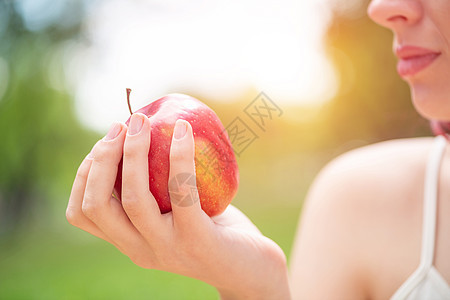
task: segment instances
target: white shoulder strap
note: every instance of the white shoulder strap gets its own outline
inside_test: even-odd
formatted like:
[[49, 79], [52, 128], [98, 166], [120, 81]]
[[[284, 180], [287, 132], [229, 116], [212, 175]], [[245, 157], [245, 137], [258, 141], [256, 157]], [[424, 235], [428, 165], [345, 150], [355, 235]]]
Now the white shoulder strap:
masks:
[[434, 142], [428, 159], [425, 177], [423, 214], [422, 237], [421, 258], [419, 266], [416, 270], [402, 285], [391, 298], [391, 300], [396, 300], [405, 299], [410, 293], [426, 276], [433, 264], [434, 256], [436, 221], [438, 190], [439, 177], [441, 162], [447, 142], [445, 137], [441, 136], [437, 136]]
[[424, 268], [427, 270], [432, 267], [434, 257], [436, 222], [437, 209], [438, 187], [441, 162], [445, 150], [446, 142], [447, 144], [446, 138], [442, 136], [437, 136], [433, 148], [430, 154], [426, 172], [424, 194], [424, 207], [423, 214], [422, 237], [421, 260], [420, 268]]

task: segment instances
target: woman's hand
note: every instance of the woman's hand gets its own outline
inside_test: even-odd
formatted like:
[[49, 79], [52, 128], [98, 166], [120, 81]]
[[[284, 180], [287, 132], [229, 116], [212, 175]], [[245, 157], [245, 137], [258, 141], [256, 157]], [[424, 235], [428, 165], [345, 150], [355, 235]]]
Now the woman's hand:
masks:
[[[124, 124], [116, 123], [104, 138], [98, 142], [79, 167], [73, 186], [66, 213], [68, 222], [114, 245], [136, 264], [142, 267], [172, 272], [199, 279], [216, 287], [223, 298], [268, 299], [285, 299], [289, 297], [286, 261], [284, 253], [274, 242], [262, 235], [246, 216], [233, 206], [229, 206], [224, 213], [216, 217], [210, 218], [201, 209], [197, 191], [189, 187], [177, 187], [174, 180], [169, 180], [169, 192], [171, 196], [172, 212], [161, 215], [158, 205], [149, 189], [148, 158], [150, 143], [150, 120], [143, 114], [133, 114], [128, 129]], [[170, 152], [170, 179], [180, 174], [191, 174], [195, 179], [194, 152], [195, 146], [191, 127], [187, 121], [178, 120], [175, 127]], [[121, 202], [112, 197], [112, 193], [119, 163], [123, 156], [123, 176]]]

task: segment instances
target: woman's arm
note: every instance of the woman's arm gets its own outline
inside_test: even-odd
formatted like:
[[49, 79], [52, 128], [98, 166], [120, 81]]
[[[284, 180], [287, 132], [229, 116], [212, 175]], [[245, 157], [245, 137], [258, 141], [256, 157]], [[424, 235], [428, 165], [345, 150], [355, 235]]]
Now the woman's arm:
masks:
[[[172, 212], [162, 215], [156, 202], [149, 190], [148, 165], [147, 161], [150, 144], [150, 120], [142, 114], [133, 114], [129, 128], [122, 124], [115, 124], [105, 138], [98, 142], [80, 166], [73, 186], [66, 213], [68, 222], [114, 245], [136, 264], [142, 267], [172, 272], [202, 280], [216, 287], [223, 299], [289, 299], [289, 290], [285, 255], [276, 243], [262, 235], [244, 214], [231, 205], [222, 215], [212, 218], [208, 217], [201, 209], [198, 195], [194, 196], [190, 206], [181, 206], [172, 198]], [[181, 129], [185, 134], [178, 139], [173, 138], [170, 153], [170, 178], [181, 173], [195, 174], [194, 157], [194, 143], [191, 125], [184, 121], [177, 121], [175, 131]], [[111, 196], [119, 164], [123, 156], [123, 177], [121, 202]], [[177, 190], [177, 196], [192, 195], [192, 189]], [[169, 194], [173, 195], [174, 187], [169, 185]], [[140, 129], [136, 124], [142, 124]]]
[[348, 155], [343, 158], [338, 159], [327, 166], [316, 179], [307, 197], [298, 230], [291, 260], [291, 287], [293, 299], [307, 299], [311, 300], [330, 299], [342, 300], [361, 299], [367, 299], [367, 280], [364, 269], [367, 265], [364, 256], [365, 250], [364, 246], [366, 237], [370, 234], [364, 226], [362, 211], [358, 211], [358, 207], [363, 205], [366, 191], [360, 189], [359, 183], [367, 179], [362, 168], [357, 165], [362, 161], [350, 159]]

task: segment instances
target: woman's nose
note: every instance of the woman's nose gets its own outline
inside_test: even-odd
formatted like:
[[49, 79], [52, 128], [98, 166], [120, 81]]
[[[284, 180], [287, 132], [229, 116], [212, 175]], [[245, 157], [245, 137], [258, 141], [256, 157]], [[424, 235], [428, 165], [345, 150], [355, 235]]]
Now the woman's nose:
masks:
[[423, 10], [420, 0], [372, 0], [368, 8], [368, 14], [371, 19], [377, 23], [394, 31], [399, 30], [404, 26], [411, 25], [417, 22], [422, 18]]

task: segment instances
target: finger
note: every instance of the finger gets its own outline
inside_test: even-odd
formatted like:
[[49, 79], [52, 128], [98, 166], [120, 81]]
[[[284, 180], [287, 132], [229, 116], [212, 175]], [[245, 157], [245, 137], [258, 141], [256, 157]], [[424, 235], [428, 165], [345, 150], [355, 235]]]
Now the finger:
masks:
[[122, 207], [119, 201], [112, 197], [113, 189], [117, 173], [119, 163], [122, 157], [126, 131], [126, 125], [119, 123], [115, 123], [111, 128], [106, 137], [98, 142], [94, 147], [92, 152], [93, 158], [92, 166], [87, 179], [86, 188], [82, 205], [82, 210], [85, 215], [123, 252], [132, 258], [137, 249], [147, 246], [145, 241], [129, 220]]
[[83, 161], [79, 167], [73, 184], [71, 193], [69, 199], [68, 205], [66, 211], [66, 217], [69, 223], [83, 230], [108, 242], [112, 242], [95, 224], [84, 215], [81, 208], [83, 200], [86, 183], [89, 172], [92, 162], [92, 156], [90, 153]]
[[170, 163], [169, 180], [168, 185], [171, 202], [174, 221], [174, 226], [183, 229], [191, 228], [197, 226], [204, 216], [200, 203], [196, 182], [195, 164], [194, 159], [195, 151], [195, 147], [192, 128], [188, 122], [183, 120], [178, 120], [175, 125], [170, 152]]
[[157, 233], [163, 234], [161, 226], [162, 217], [158, 205], [149, 188], [149, 177], [148, 156], [150, 147], [151, 135], [151, 125], [149, 120], [145, 115], [138, 113], [134, 113], [131, 118], [124, 146], [123, 166], [122, 175], [122, 205], [131, 222], [147, 239]]
[[90, 206], [105, 206], [109, 201], [113, 192], [114, 185], [117, 174], [118, 166], [123, 153], [123, 143], [125, 138], [126, 126], [120, 123], [115, 123], [104, 138], [97, 142], [92, 151], [93, 160], [87, 181], [83, 204], [87, 208]]

